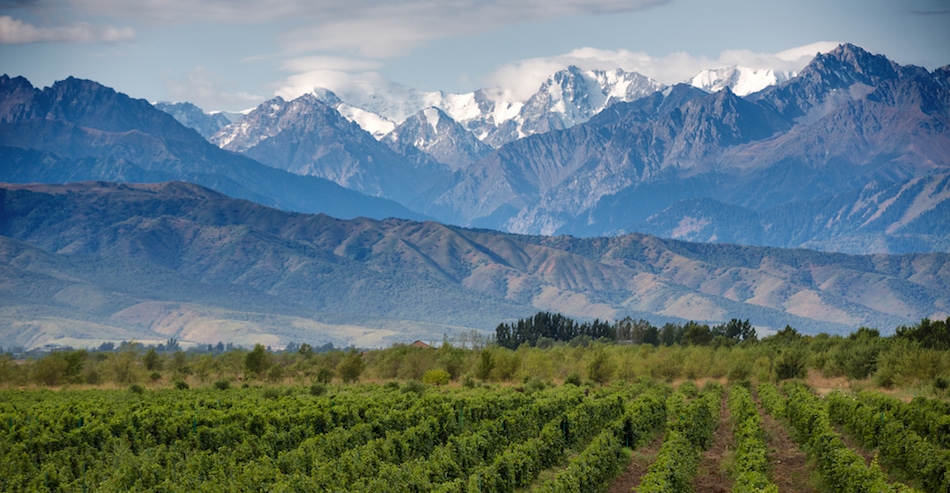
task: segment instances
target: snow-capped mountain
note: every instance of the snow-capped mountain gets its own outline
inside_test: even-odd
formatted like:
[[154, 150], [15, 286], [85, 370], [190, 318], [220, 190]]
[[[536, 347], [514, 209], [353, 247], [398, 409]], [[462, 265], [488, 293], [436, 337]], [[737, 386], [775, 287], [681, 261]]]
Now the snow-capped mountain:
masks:
[[499, 88], [483, 89], [469, 93], [455, 94], [438, 91], [428, 92], [420, 91], [382, 79], [374, 80], [370, 83], [354, 84], [335, 94], [327, 89], [315, 88], [314, 95], [339, 111], [342, 115], [379, 139], [386, 135], [411, 116], [427, 108], [437, 108], [484, 143], [497, 147], [526, 136], [569, 127], [586, 121], [609, 105], [619, 101], [633, 101], [664, 88], [663, 84], [634, 72], [589, 70], [585, 71], [572, 65], [551, 75], [539, 88], [538, 92], [524, 101], [515, 98], [510, 91]]
[[516, 135], [504, 134], [496, 136], [491, 143], [506, 143], [530, 135], [568, 128], [587, 121], [609, 105], [618, 102], [631, 102], [664, 89], [664, 85], [654, 80], [634, 72], [626, 72], [619, 69], [612, 71], [583, 71], [575, 66], [571, 66], [555, 73], [544, 82], [537, 93], [527, 100], [514, 121]]
[[735, 94], [739, 96], [745, 96], [762, 90], [770, 86], [777, 85], [796, 76], [796, 72], [782, 71], [777, 71], [770, 69], [756, 69], [740, 66], [733, 66], [714, 69], [705, 69], [685, 83], [708, 92], [717, 92], [727, 87]]
[[431, 107], [411, 116], [382, 138], [382, 142], [398, 153], [412, 160], [420, 159], [414, 154], [421, 154], [446, 165], [453, 171], [463, 168], [486, 156], [492, 151], [492, 147], [482, 142], [440, 109]]
[[236, 120], [228, 117], [231, 115], [244, 116], [239, 114], [219, 112], [215, 113], [206, 113], [202, 109], [191, 103], [187, 102], [157, 102], [152, 104], [158, 109], [173, 116], [178, 122], [185, 126], [195, 130], [206, 139], [217, 132], [222, 128], [232, 123]]
[[279, 96], [261, 104], [240, 122], [227, 126], [210, 138], [211, 142], [224, 149], [240, 153], [269, 166], [301, 175], [317, 176], [365, 194], [390, 198], [406, 203], [411, 202], [434, 183], [449, 173], [447, 166], [428, 160], [407, 160], [374, 138], [355, 123], [344, 118], [333, 106], [341, 104], [332, 92], [327, 91], [319, 98], [313, 94], [306, 94], [288, 102]]

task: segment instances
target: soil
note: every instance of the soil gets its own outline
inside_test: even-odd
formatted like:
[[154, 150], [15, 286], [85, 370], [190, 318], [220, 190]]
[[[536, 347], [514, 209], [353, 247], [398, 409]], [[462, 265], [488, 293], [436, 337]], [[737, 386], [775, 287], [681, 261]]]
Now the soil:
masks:
[[730, 493], [733, 487], [733, 481], [724, 470], [724, 461], [731, 460], [736, 445], [732, 425], [730, 420], [725, 397], [721, 402], [720, 418], [711, 447], [704, 452], [698, 467], [694, 483], [694, 493]]
[[630, 493], [633, 488], [639, 485], [642, 478], [647, 472], [649, 465], [653, 463], [661, 446], [663, 437], [663, 433], [657, 433], [655, 437], [645, 446], [637, 449], [633, 451], [631, 460], [628, 466], [623, 472], [612, 484], [608, 491], [610, 493]]
[[770, 450], [770, 463], [772, 467], [771, 479], [778, 488], [780, 493], [816, 493], [817, 491], [811, 483], [812, 471], [807, 462], [806, 455], [791, 438], [788, 431], [783, 424], [778, 422], [760, 408], [759, 411], [762, 418], [762, 427], [765, 433], [766, 443]]

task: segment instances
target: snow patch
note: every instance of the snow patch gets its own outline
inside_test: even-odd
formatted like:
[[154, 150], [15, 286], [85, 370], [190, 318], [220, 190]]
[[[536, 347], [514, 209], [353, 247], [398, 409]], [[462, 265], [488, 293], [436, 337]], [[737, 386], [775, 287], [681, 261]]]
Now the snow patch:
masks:
[[431, 107], [424, 110], [423, 113], [424, 117], [434, 133], [438, 132], [438, 126], [440, 118], [440, 113], [438, 109]]

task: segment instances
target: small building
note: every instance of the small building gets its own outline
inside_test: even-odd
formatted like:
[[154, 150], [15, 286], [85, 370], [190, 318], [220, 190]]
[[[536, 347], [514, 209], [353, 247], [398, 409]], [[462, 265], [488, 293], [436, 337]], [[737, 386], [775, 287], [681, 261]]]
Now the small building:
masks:
[[420, 340], [417, 340], [410, 345], [410, 346], [430, 349], [432, 348], [432, 346]]

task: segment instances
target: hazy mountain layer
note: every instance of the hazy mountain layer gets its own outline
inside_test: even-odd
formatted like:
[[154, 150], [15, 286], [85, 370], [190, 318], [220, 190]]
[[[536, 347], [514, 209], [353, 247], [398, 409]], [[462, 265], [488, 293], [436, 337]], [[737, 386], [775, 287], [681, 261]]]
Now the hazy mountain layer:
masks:
[[161, 340], [170, 336], [194, 342], [234, 341], [280, 343], [295, 341], [377, 344], [470, 329], [492, 329], [498, 322], [549, 309], [572, 316], [616, 319], [627, 315], [661, 321], [690, 319], [715, 322], [737, 317], [750, 319], [758, 327], [780, 328], [787, 324], [806, 331], [848, 332], [863, 324], [887, 330], [928, 316], [945, 318], [950, 311], [950, 254], [852, 256], [809, 251], [686, 243], [633, 234], [609, 238], [590, 238], [522, 236], [401, 220], [338, 220], [327, 216], [289, 213], [234, 199], [191, 184], [128, 185], [97, 182], [65, 185], [4, 185], [0, 190], [0, 266], [4, 273], [0, 294], [5, 339], [21, 344], [131, 338]]

